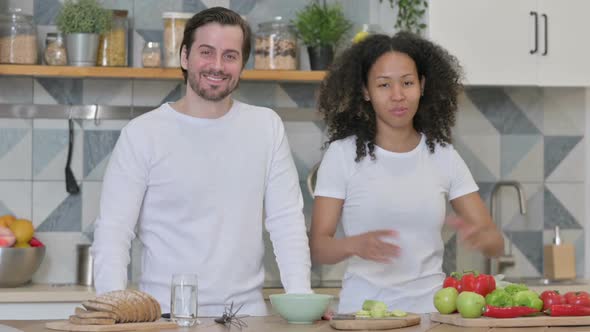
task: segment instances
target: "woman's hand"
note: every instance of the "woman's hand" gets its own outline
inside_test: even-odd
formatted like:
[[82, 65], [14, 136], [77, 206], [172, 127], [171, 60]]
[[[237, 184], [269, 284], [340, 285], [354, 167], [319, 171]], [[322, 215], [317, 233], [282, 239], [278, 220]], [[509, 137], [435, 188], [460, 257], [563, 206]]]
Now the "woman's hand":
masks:
[[[478, 223], [476, 224], [467, 222], [463, 219], [455, 216], [450, 216], [446, 218], [446, 223], [451, 226], [457, 231], [459, 239], [467, 248], [477, 250], [481, 252], [485, 252], [487, 248], [495, 247], [498, 241], [498, 231], [495, 227], [485, 224]], [[490, 256], [495, 256], [498, 254], [496, 253]]]
[[386, 237], [397, 237], [397, 232], [392, 230], [377, 230], [350, 237], [348, 240], [352, 242], [354, 255], [365, 259], [382, 263], [387, 263], [391, 262], [392, 258], [398, 257], [401, 250], [399, 246], [383, 240]]

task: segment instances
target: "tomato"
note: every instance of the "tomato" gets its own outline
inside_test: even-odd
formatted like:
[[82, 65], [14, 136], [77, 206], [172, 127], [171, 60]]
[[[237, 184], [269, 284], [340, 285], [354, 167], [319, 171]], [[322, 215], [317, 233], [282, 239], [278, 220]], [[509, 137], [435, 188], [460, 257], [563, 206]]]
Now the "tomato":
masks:
[[562, 295], [557, 291], [548, 290], [541, 293], [540, 298], [543, 302], [543, 310], [551, 309], [549, 308], [554, 304], [566, 304], [566, 301], [564, 296]]
[[590, 294], [584, 291], [580, 291], [576, 292], [569, 292], [565, 294], [565, 299], [567, 304], [578, 305], [588, 307], [590, 307]]

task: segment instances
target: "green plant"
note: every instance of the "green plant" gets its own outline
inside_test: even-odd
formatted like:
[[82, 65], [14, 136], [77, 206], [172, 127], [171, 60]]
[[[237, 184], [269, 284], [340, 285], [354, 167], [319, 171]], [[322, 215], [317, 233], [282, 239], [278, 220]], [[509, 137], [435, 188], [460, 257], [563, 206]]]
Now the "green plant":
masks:
[[56, 19], [56, 23], [59, 30], [64, 33], [103, 33], [109, 29], [112, 19], [112, 11], [107, 9], [103, 9], [96, 0], [79, 0], [75, 2], [72, 0], [66, 0]]
[[336, 4], [332, 5], [320, 4], [316, 0], [308, 5], [302, 10], [297, 13], [294, 22], [298, 35], [308, 47], [325, 46], [334, 46], [340, 41], [343, 36], [352, 26], [351, 22], [345, 17], [341, 6]]
[[[391, 8], [398, 7], [398, 14], [394, 28], [404, 31], [414, 32], [419, 34], [427, 26], [421, 21], [428, 6], [428, 0], [389, 0]], [[378, 1], [383, 2], [383, 0]]]

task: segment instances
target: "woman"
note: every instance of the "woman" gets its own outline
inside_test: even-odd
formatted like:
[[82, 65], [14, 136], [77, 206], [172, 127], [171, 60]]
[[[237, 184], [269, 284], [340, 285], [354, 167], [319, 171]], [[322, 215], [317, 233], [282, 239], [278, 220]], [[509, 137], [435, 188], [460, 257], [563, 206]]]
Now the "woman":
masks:
[[[459, 67], [455, 59], [435, 44], [409, 33], [399, 33], [394, 36], [374, 35], [346, 50], [335, 62], [320, 88], [319, 109], [328, 124], [329, 145], [318, 171], [311, 232], [312, 260], [317, 263], [334, 264], [348, 259], [348, 266], [343, 281], [338, 311], [344, 313], [359, 311], [365, 298], [384, 301], [390, 308], [422, 313], [434, 311], [433, 296], [443, 283], [442, 263], [444, 247], [441, 232], [445, 219], [445, 206], [448, 199], [458, 217], [446, 219], [458, 232], [465, 245], [491, 257], [499, 255], [503, 249], [503, 238], [493, 222], [478, 192], [478, 188], [464, 162], [451, 145], [451, 128], [454, 124], [458, 95], [461, 89]], [[343, 225], [344, 237], [334, 237], [339, 222]]]

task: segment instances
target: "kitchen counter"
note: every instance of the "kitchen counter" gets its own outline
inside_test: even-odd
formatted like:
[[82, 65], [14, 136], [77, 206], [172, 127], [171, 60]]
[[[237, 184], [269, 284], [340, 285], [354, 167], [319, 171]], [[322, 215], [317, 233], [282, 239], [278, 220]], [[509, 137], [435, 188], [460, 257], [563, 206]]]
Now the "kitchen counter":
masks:
[[[266, 317], [250, 317], [244, 319], [249, 326], [241, 331], [272, 332], [304, 332], [309, 331], [318, 332], [337, 331], [330, 327], [328, 322], [324, 321], [317, 322], [311, 325], [291, 325], [286, 323], [281, 317], [275, 316], [268, 316]], [[543, 332], [549, 329], [546, 327], [508, 328], [497, 328], [493, 329], [489, 328], [463, 328], [455, 326], [431, 322], [427, 315], [424, 315], [420, 325], [394, 330], [401, 332], [473, 332], [503, 331], [512, 332]], [[4, 331], [3, 327], [8, 326], [20, 329], [24, 332], [50, 332], [55, 331], [46, 329], [44, 326], [47, 321], [0, 321], [0, 331]], [[159, 332], [170, 332], [177, 331], [187, 332], [191, 331], [208, 332], [224, 332], [230, 330], [223, 326], [214, 322], [211, 318], [202, 318], [200, 325], [189, 328], [169, 329], [160, 329]], [[588, 331], [588, 327], [551, 327], [550, 332], [575, 332]], [[154, 332], [159, 330], [144, 330]]]

